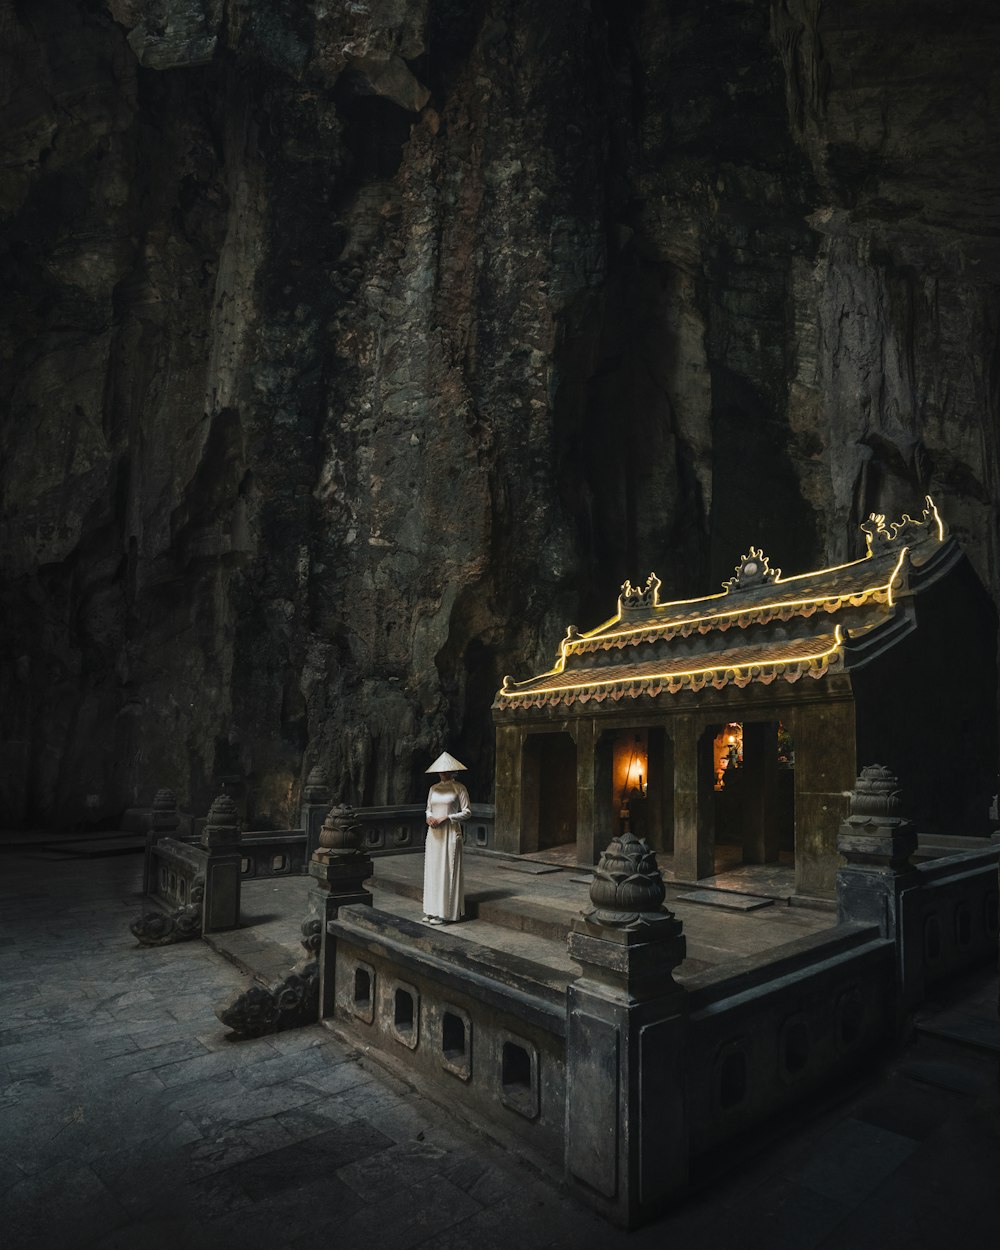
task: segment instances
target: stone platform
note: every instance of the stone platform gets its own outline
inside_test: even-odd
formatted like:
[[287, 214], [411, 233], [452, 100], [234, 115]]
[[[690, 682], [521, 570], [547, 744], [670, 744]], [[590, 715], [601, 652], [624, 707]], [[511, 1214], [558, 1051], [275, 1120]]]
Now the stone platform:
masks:
[[[589, 905], [590, 873], [586, 870], [466, 852], [464, 864], [467, 920], [443, 927], [426, 926], [429, 934], [446, 933], [541, 965], [565, 984], [580, 973], [568, 956], [566, 940], [572, 919]], [[833, 927], [836, 918], [827, 909], [788, 905], [788, 900], [750, 894], [745, 878], [734, 900], [758, 897], [771, 905], [744, 911], [683, 900], [688, 886], [668, 882], [667, 904], [683, 922], [688, 955], [676, 974], [679, 981], [753, 957], [764, 959], [782, 945]], [[209, 943], [247, 973], [266, 983], [283, 975], [303, 957], [298, 928], [306, 912], [309, 878], [295, 877], [244, 882], [241, 929], [210, 935]], [[422, 921], [423, 854], [377, 858], [370, 882], [374, 907], [411, 921]], [[714, 878], [699, 885], [712, 888]]]

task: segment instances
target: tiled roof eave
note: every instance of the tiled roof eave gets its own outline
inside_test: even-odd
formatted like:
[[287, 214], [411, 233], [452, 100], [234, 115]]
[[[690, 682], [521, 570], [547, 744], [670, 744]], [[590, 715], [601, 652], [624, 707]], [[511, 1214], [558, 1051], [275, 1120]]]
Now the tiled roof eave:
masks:
[[716, 633], [726, 633], [733, 629], [745, 630], [753, 626], [779, 622], [786, 623], [796, 619], [809, 619], [820, 615], [833, 616], [844, 608], [868, 606], [885, 606], [889, 604], [889, 588], [884, 586], [871, 590], [860, 591], [856, 594], [839, 594], [809, 604], [786, 604], [764, 605], [760, 608], [748, 607], [741, 611], [732, 611], [713, 620], [701, 618], [671, 622], [666, 625], [654, 622], [576, 641], [567, 646], [567, 652], [574, 655], [591, 654], [656, 642]]
[[844, 670], [843, 651], [839, 648], [825, 655], [797, 660], [753, 663], [734, 667], [721, 666], [699, 672], [661, 676], [629, 677], [607, 684], [588, 683], [557, 689], [522, 690], [498, 697], [494, 707], [503, 710], [566, 706], [577, 704], [613, 702], [647, 696], [671, 695], [686, 691], [696, 692], [708, 688], [719, 690], [731, 685], [744, 688], [752, 684], [769, 685], [779, 680], [794, 684], [804, 677], [815, 679]]

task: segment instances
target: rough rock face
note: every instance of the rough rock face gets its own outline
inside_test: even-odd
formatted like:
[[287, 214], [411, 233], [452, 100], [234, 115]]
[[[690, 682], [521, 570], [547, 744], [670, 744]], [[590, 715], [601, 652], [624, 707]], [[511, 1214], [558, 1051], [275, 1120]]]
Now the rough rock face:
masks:
[[856, 554], [857, 524], [868, 512], [914, 510], [930, 491], [994, 595], [1000, 596], [997, 143], [990, 110], [999, 86], [1000, 16], [993, 1], [795, 0], [613, 4], [572, 0], [230, 0], [0, 0], [3, 424], [0, 434], [0, 825], [109, 817], [167, 784], [202, 811], [224, 778], [243, 780], [250, 823], [286, 823], [311, 762], [328, 761], [337, 797], [360, 803], [412, 800], [423, 793], [422, 766], [445, 745], [474, 766], [469, 789], [485, 800], [493, 780], [489, 701], [502, 676], [547, 664], [567, 622], [593, 625], [611, 611], [619, 582], [657, 569], [669, 594], [704, 594], [754, 541], [788, 572]]

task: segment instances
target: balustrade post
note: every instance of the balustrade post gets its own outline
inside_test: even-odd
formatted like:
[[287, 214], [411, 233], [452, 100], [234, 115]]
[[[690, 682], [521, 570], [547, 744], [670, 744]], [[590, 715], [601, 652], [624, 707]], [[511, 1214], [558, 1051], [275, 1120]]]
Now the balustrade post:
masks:
[[301, 823], [305, 836], [305, 861], [307, 865], [319, 844], [319, 836], [325, 816], [329, 812], [332, 797], [327, 773], [323, 765], [317, 764], [309, 772], [304, 786], [301, 810]]
[[920, 877], [909, 857], [917, 849], [917, 834], [911, 822], [900, 815], [901, 797], [898, 778], [888, 768], [877, 764], [863, 768], [850, 795], [850, 814], [840, 827], [836, 848], [846, 859], [848, 864], [837, 871], [838, 921], [877, 925], [882, 936], [896, 942], [897, 980], [903, 1007], [912, 1005], [923, 996], [923, 952], [914, 934], [906, 934], [904, 895], [919, 888]]
[[203, 932], [207, 933], [239, 927], [242, 853], [240, 849], [240, 822], [237, 808], [230, 795], [222, 794], [213, 801], [202, 832], [200, 848], [205, 857], [205, 886], [203, 920]]
[[152, 860], [152, 849], [161, 837], [174, 837], [179, 826], [179, 818], [176, 794], [168, 788], [161, 788], [156, 793], [153, 801], [151, 825], [146, 837], [145, 854], [143, 877], [143, 894], [147, 896], [150, 892], [150, 876]]
[[599, 861], [591, 888], [592, 907], [574, 921], [568, 938], [570, 957], [582, 967], [582, 975], [568, 986], [566, 1070], [566, 1175], [575, 1192], [620, 1226], [632, 1228], [652, 1216], [687, 1183], [689, 1147], [683, 1084], [683, 1051], [687, 1020], [686, 993], [672, 975], [687, 953], [681, 922], [663, 906], [665, 887], [654, 854], [645, 841], [627, 832], [614, 839]]
[[328, 934], [328, 922], [336, 917], [341, 907], [353, 904], [372, 905], [372, 896], [362, 883], [372, 875], [373, 867], [371, 857], [361, 849], [361, 829], [355, 822], [353, 810], [346, 803], [330, 808], [320, 831], [319, 845], [310, 860], [308, 870], [315, 883], [310, 892], [310, 914], [303, 926], [303, 945], [319, 955], [319, 1019], [333, 1017], [334, 1011], [336, 940]]

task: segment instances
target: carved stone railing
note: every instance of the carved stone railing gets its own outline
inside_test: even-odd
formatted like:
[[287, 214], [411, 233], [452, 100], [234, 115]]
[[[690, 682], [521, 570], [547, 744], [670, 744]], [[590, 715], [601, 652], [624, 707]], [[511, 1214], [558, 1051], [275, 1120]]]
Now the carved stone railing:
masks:
[[[473, 934], [436, 930], [369, 907], [341, 906], [322, 930], [319, 1015], [353, 1044], [383, 1052], [403, 1066], [425, 1092], [566, 1179], [577, 1194], [614, 1222], [630, 1227], [645, 1221], [684, 1190], [692, 1162], [859, 1066], [898, 1036], [906, 1015], [929, 980], [996, 954], [996, 891], [999, 848], [940, 859], [914, 869], [908, 860], [917, 839], [902, 814], [895, 777], [877, 766], [860, 777], [840, 846], [848, 861], [839, 878], [839, 923], [768, 952], [695, 975], [683, 976], [684, 939], [679, 921], [665, 908], [663, 882], [650, 848], [628, 833], [614, 840], [597, 866], [588, 908], [572, 926], [569, 952], [583, 970], [562, 998], [549, 970], [476, 945]], [[942, 933], [939, 949], [930, 938], [932, 969], [925, 948], [936, 917]]]
[[[425, 804], [354, 808], [354, 817], [361, 830], [363, 850], [375, 857], [423, 850], [426, 832]], [[473, 803], [471, 818], [464, 824], [463, 840], [467, 849], [494, 850], [495, 806], [491, 804], [479, 804]]]
[[146, 899], [154, 905], [131, 924], [131, 931], [141, 944], [157, 946], [199, 937], [205, 933], [233, 928], [239, 924], [240, 888], [239, 818], [235, 805], [228, 795], [220, 795], [212, 804], [198, 845], [165, 836], [158, 836], [148, 848]]
[[1000, 845], [994, 844], [913, 864], [910, 857], [918, 850], [919, 839], [911, 823], [901, 815], [902, 799], [897, 778], [884, 766], [874, 765], [864, 768], [851, 795], [851, 812], [839, 831], [838, 847], [848, 864], [838, 871], [838, 916], [844, 922], [874, 923], [895, 948], [899, 1013], [910, 1011], [922, 998], [928, 984], [997, 957], [998, 926], [998, 872]]
[[142, 945], [164, 945], [200, 937], [202, 933], [205, 880], [204, 859], [198, 848], [169, 837], [159, 837], [147, 850], [146, 881], [145, 896], [155, 907], [145, 912], [130, 925], [133, 934]]

